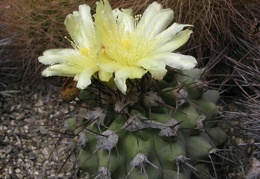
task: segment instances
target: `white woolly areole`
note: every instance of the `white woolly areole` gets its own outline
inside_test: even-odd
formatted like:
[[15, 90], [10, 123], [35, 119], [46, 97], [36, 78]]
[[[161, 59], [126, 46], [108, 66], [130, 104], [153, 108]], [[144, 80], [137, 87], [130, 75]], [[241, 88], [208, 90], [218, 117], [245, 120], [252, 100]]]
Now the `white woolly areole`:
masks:
[[98, 135], [96, 136], [97, 142], [96, 148], [99, 149], [105, 149], [110, 151], [113, 148], [117, 145], [118, 139], [119, 138], [117, 134], [115, 132], [108, 130], [105, 131], [100, 134], [102, 135]]

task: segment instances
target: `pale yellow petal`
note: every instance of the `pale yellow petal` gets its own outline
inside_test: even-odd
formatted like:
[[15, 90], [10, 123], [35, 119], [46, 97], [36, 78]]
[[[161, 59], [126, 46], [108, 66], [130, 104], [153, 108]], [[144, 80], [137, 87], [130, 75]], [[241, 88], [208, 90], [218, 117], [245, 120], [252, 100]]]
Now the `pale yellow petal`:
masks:
[[91, 47], [93, 44], [93, 39], [95, 36], [94, 26], [92, 18], [90, 13], [90, 9], [89, 6], [85, 5], [81, 5], [79, 8], [79, 11], [75, 11], [71, 14], [68, 15], [65, 20], [64, 23], [74, 43], [80, 48], [84, 47], [87, 48]]
[[111, 40], [111, 35], [116, 35], [113, 37], [118, 37], [118, 28], [116, 22], [116, 20], [113, 14], [113, 12], [109, 3], [107, 0], [104, 0], [104, 4], [103, 2], [97, 2], [96, 13], [94, 16], [95, 20], [96, 32], [97, 40], [99, 40], [101, 42], [105, 42]]
[[142, 66], [145, 69], [150, 72], [153, 78], [158, 79], [162, 79], [165, 75], [167, 70], [164, 68], [166, 68], [166, 64], [165, 63], [157, 59], [156, 56], [151, 56], [151, 57], [144, 59], [140, 60], [138, 63], [138, 65]]
[[91, 84], [91, 78], [92, 76], [95, 72], [95, 70], [94, 70], [90, 68], [91, 69], [86, 69], [81, 72], [78, 76], [77, 79], [78, 77], [78, 82], [76, 87], [80, 89], [84, 89]]
[[127, 87], [126, 82], [126, 78], [120, 78], [122, 77], [118, 78], [114, 78], [114, 81], [118, 89], [124, 94], [126, 93]]
[[127, 67], [120, 69], [115, 72], [115, 76], [114, 80], [116, 85], [121, 92], [125, 94], [126, 90], [127, 90], [126, 79], [130, 79], [141, 78], [146, 72], [147, 71], [142, 68], [138, 67]]
[[167, 65], [173, 68], [177, 69], [181, 69], [186, 70], [194, 68], [197, 64], [197, 60], [193, 57], [188, 55], [184, 55], [176, 53], [165, 53], [157, 55], [154, 57], [156, 58], [160, 61], [164, 62]]
[[[134, 32], [135, 28], [135, 20], [133, 16], [133, 12], [132, 9], [124, 9], [121, 11], [117, 9], [116, 17], [119, 31], [122, 32], [122, 36], [127, 32]], [[115, 11], [114, 9], [113, 12]]]
[[80, 5], [79, 7], [79, 11], [82, 22], [84, 28], [81, 30], [85, 30], [88, 29], [85, 33], [89, 32], [93, 32], [94, 30], [94, 23], [92, 18], [91, 11], [90, 7], [86, 5]]
[[157, 57], [158, 56], [150, 56], [150, 57], [143, 59], [137, 62], [137, 65], [143, 67], [144, 69], [151, 70], [157, 70], [165, 68], [165, 63], [164, 63], [160, 61], [159, 60]]
[[123, 65], [115, 61], [114, 61], [105, 54], [106, 53], [100, 52], [98, 59], [98, 65], [102, 71], [109, 72], [107, 73], [112, 73], [124, 67]]
[[153, 52], [154, 54], [159, 53], [171, 52], [177, 49], [187, 42], [190, 37], [190, 36], [192, 33], [192, 31], [187, 29], [187, 30], [182, 31], [177, 34], [168, 42], [162, 46], [157, 49]]
[[50, 50], [46, 50], [43, 54], [43, 56], [38, 57], [39, 62], [44, 64], [47, 65], [52, 65], [58, 63], [66, 63], [71, 57], [71, 55], [74, 55], [78, 53], [76, 50], [72, 49], [52, 49]]
[[[73, 77], [76, 73], [75, 71], [71, 70], [66, 70], [64, 69], [68, 67], [69, 66], [61, 65], [55, 65], [51, 66], [42, 71], [41, 75], [46, 77], [55, 76], [62, 76]], [[65, 68], [62, 67], [66, 66], [65, 67]]]
[[154, 3], [150, 4], [144, 12], [141, 19], [138, 24], [137, 26], [139, 26], [144, 29], [148, 29], [146, 28], [149, 23], [154, 16], [162, 9], [162, 5], [156, 2], [152, 2]]
[[[63, 76], [64, 74], [63, 73], [58, 71], [55, 71], [51, 70], [49, 67], [47, 68], [41, 72], [41, 75], [45, 77], [56, 76]], [[73, 76], [72, 74], [71, 76]]]
[[98, 73], [98, 76], [101, 81], [107, 82], [112, 78], [113, 74], [113, 73], [102, 71], [104, 70], [100, 70]]
[[156, 45], [160, 46], [163, 45], [172, 39], [174, 36], [175, 35], [186, 27], [193, 26], [188, 24], [183, 24], [173, 23], [172, 25], [165, 30], [160, 33], [156, 36], [156, 40], [157, 39], [159, 43]]
[[149, 73], [153, 76], [151, 77], [157, 80], [162, 80], [166, 74], [167, 72], [168, 71], [164, 68], [163, 68], [159, 70], [149, 70]]
[[76, 75], [76, 74], [81, 72], [81, 70], [77, 68], [76, 68], [73, 66], [66, 64], [55, 64], [57, 65], [53, 65], [49, 67], [48, 66], [49, 71], [52, 71], [60, 74], [62, 75], [55, 75], [58, 76], [71, 76]]
[[61, 49], [49, 49], [43, 52], [43, 55], [70, 55], [75, 53], [75, 49], [71, 48], [65, 48]]
[[173, 11], [170, 9], [163, 9], [157, 13], [151, 20], [151, 21], [147, 23], [146, 29], [143, 29], [144, 33], [148, 33], [149, 34], [148, 37], [150, 37], [150, 38], [155, 36], [159, 33], [163, 31], [170, 23], [173, 19]]

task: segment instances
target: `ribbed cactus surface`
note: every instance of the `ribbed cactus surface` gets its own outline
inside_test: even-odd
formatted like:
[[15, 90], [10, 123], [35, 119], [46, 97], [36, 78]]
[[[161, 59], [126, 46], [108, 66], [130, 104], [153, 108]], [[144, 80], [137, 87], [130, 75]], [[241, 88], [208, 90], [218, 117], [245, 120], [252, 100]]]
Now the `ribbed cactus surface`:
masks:
[[210, 155], [216, 151], [217, 147], [224, 143], [226, 139], [226, 135], [222, 129], [218, 126], [217, 120], [219, 108], [216, 104], [220, 95], [217, 90], [208, 90], [203, 80], [203, 70], [197, 69], [183, 71], [176, 71], [170, 70], [162, 81], [156, 81], [151, 79], [148, 75], [139, 80], [128, 80], [129, 91], [124, 95], [115, 89], [113, 89], [113, 85], [105, 85], [99, 82], [93, 83], [91, 87], [86, 90], [81, 91], [79, 96], [81, 104], [86, 106], [80, 111], [80, 120], [70, 119], [68, 128], [78, 134], [77, 142], [77, 146], [80, 150], [78, 158], [81, 169], [89, 173], [89, 176], [95, 178], [128, 178], [134, 179], [149, 178], [154, 179], [165, 178], [187, 179], [195, 177], [204, 178], [211, 178], [210, 167]]

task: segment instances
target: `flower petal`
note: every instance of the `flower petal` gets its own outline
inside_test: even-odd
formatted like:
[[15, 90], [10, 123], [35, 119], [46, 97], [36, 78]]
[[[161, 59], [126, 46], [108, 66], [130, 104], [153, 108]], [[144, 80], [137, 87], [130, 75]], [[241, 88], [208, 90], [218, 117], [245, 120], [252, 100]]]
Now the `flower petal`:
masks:
[[[93, 20], [91, 14], [90, 10], [91, 12], [91, 10], [89, 6], [85, 5], [80, 5], [79, 8], [80, 18], [81, 16], [83, 27], [84, 25], [84, 29], [94, 29], [94, 25]], [[94, 32], [89, 30], [88, 30], [87, 32]]]
[[158, 80], [162, 80], [166, 74], [167, 72], [168, 71], [164, 68], [160, 70], [149, 70], [149, 71], [154, 79]]
[[173, 68], [177, 69], [181, 69], [186, 70], [194, 68], [197, 64], [197, 60], [193, 57], [188, 55], [184, 55], [176, 53], [164, 53], [162, 54], [156, 55], [156, 57], [154, 57], [163, 62], [167, 65]]
[[137, 26], [140, 26], [145, 29], [148, 29], [146, 28], [147, 26], [147, 25], [156, 14], [162, 9], [162, 5], [156, 2], [152, 2], [154, 3], [150, 4], [144, 12], [141, 19], [138, 24]]
[[146, 72], [147, 71], [139, 67], [126, 67], [121, 69], [115, 72], [115, 76], [114, 80], [116, 85], [121, 92], [125, 94], [127, 88], [126, 83], [126, 79], [130, 78], [131, 79], [137, 78], [141, 78]]
[[97, 2], [96, 10], [96, 14], [94, 15], [95, 21], [96, 38], [98, 45], [99, 43], [100, 48], [103, 48], [107, 46], [107, 42], [109, 45], [111, 41], [116, 42], [114, 41], [118, 42], [120, 35], [119, 37], [118, 27], [116, 22], [116, 18], [114, 16], [113, 12], [109, 3], [107, 0]]
[[179, 32], [185, 27], [188, 27], [193, 25], [185, 24], [181, 24], [173, 23], [172, 25], [165, 30], [160, 33], [156, 36], [156, 39], [159, 41], [158, 46], [164, 45], [166, 43], [172, 39], [174, 35], [175, 35]]
[[180, 32], [176, 35], [167, 43], [159, 48], [153, 52], [154, 54], [159, 53], [171, 52], [175, 50], [180, 47], [187, 42], [190, 37], [190, 36], [192, 33], [192, 31], [187, 29], [188, 30], [185, 30]]
[[159, 59], [155, 57], [157, 56], [151, 56], [151, 57], [144, 59], [140, 60], [137, 64], [141, 66], [145, 69], [149, 71], [151, 74], [153, 78], [158, 79], [158, 80], [163, 78], [165, 75], [167, 71], [165, 68], [166, 66], [164, 62], [157, 60]]
[[148, 31], [152, 38], [153, 37], [155, 36], [167, 27], [173, 19], [173, 11], [170, 9], [163, 9], [155, 15], [147, 25], [145, 30], [144, 28], [143, 31], [147, 33]]
[[98, 73], [98, 76], [101, 81], [107, 82], [112, 78], [113, 74], [113, 73], [106, 72], [102, 70], [101, 69]]
[[84, 89], [91, 84], [91, 78], [92, 76], [96, 71], [90, 68], [88, 69], [83, 70], [77, 77], [73, 78], [77, 80], [78, 80], [77, 86], [76, 87], [80, 89]]
[[98, 64], [101, 69], [102, 70], [107, 72], [112, 73], [124, 67], [123, 65], [115, 61], [114, 61], [107, 56], [104, 52], [100, 52], [99, 57]]
[[[81, 70], [80, 69], [70, 65], [66, 64], [55, 64], [57, 65], [53, 65], [49, 67], [43, 71], [42, 74], [44, 76], [73, 76], [81, 72]], [[50, 75], [52, 74], [59, 74], [57, 75]], [[46, 70], [48, 71], [44, 72]]]
[[[112, 11], [116, 13], [116, 17], [119, 31], [122, 32], [133, 32], [135, 28], [135, 23], [134, 19], [135, 20], [133, 16], [133, 13], [132, 9], [124, 9], [121, 11], [117, 9]], [[124, 34], [126, 33], [122, 33]]]
[[114, 78], [114, 81], [118, 89], [124, 94], [126, 93], [127, 87], [126, 82], [126, 78], [125, 78], [119, 77], [121, 78]]
[[[41, 72], [41, 75], [45, 77], [56, 76], [65, 76], [64, 73], [63, 73], [59, 71], [53, 70], [49, 67], [47, 68]], [[71, 78], [73, 75], [70, 75]]]
[[51, 49], [43, 52], [43, 56], [38, 57], [39, 62], [40, 62], [46, 65], [50, 65], [58, 63], [63, 63], [69, 60], [70, 56], [78, 53], [76, 50], [72, 49]]
[[43, 55], [69, 55], [74, 53], [75, 51], [75, 49], [69, 48], [64, 48], [62, 49], [50, 49], [43, 52]]
[[94, 26], [92, 18], [90, 12], [90, 7], [86, 5], [82, 5], [79, 7], [79, 11], [74, 11], [73, 14], [69, 14], [66, 18], [64, 22], [65, 25], [71, 37], [76, 44], [79, 48], [86, 47], [84, 48], [89, 48], [93, 42], [91, 41], [93, 38], [95, 34], [94, 30]]

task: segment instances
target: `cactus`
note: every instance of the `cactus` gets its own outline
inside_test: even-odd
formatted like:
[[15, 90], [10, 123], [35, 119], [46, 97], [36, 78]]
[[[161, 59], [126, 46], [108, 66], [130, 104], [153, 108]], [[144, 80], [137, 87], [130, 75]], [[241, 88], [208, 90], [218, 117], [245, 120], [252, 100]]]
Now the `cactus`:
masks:
[[219, 97], [219, 93], [215, 90], [205, 90], [201, 77], [203, 70], [197, 69], [193, 69], [179, 73], [175, 71], [167, 73], [166, 77], [161, 81], [152, 80], [149, 75], [145, 76], [143, 80], [130, 81], [128, 82], [132, 87], [130, 91], [124, 96], [117, 91], [113, 91], [106, 86], [100, 87], [101, 83], [94, 84], [95, 88], [91, 87], [81, 91], [79, 96], [81, 100], [88, 108], [81, 111], [81, 120], [77, 122], [77, 126], [74, 125], [74, 132], [80, 134], [84, 134], [84, 142], [80, 138], [75, 142], [79, 143], [85, 143], [85, 146], [77, 145], [80, 150], [78, 158], [81, 169], [98, 178], [190, 178], [193, 176], [210, 178], [208, 163], [212, 152], [219, 146], [225, 142], [227, 136], [214, 120], [218, 114], [219, 109], [216, 103]]
[[[79, 164], [82, 170], [88, 172], [90, 177], [105, 178], [192, 178], [194, 174], [206, 176], [210, 176], [209, 169], [206, 164], [219, 145], [225, 143], [226, 135], [217, 125], [215, 118], [218, 112], [217, 102], [220, 94], [213, 90], [206, 90], [202, 77], [205, 71], [194, 68], [197, 64], [196, 58], [190, 56], [172, 52], [187, 42], [192, 32], [189, 24], [170, 24], [173, 18], [173, 11], [169, 9], [163, 9], [159, 3], [155, 2], [148, 6], [143, 15], [134, 15], [131, 9], [120, 10], [116, 9], [112, 10], [108, 0], [97, 2], [96, 13], [93, 20], [89, 6], [85, 5], [79, 6], [79, 11], [75, 11], [67, 16], [65, 20], [65, 25], [71, 37], [72, 49], [54, 49], [46, 50], [39, 58], [40, 62], [49, 66], [42, 72], [42, 76], [62, 76], [73, 77], [74, 82], [64, 86], [65, 91], [62, 96], [70, 99], [65, 99], [68, 103], [75, 94], [79, 97], [82, 108], [79, 121], [71, 118], [68, 123], [68, 129], [73, 131], [79, 136], [73, 143], [79, 151]], [[68, 92], [72, 92], [74, 94], [63, 95]]]

